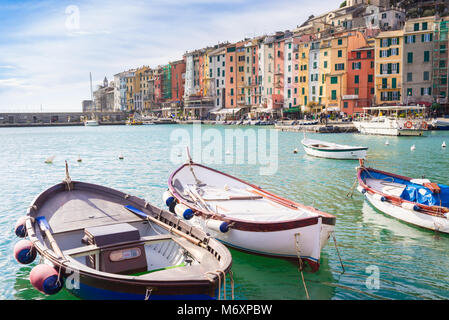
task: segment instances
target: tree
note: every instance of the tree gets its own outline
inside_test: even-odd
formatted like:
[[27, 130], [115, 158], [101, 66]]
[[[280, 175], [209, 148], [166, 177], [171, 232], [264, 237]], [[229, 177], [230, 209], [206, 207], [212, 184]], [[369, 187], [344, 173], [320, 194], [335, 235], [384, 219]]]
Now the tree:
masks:
[[346, 6], [347, 5], [347, 1], [343, 1], [340, 5], [340, 8], [342, 8]]

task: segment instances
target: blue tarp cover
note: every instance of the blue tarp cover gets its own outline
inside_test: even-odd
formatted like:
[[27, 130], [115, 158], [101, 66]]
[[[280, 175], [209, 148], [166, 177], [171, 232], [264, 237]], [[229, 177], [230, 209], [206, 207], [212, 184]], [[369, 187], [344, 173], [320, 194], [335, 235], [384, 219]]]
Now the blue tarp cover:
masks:
[[441, 188], [441, 193], [432, 193], [431, 190], [421, 185], [412, 183], [406, 180], [405, 180], [375, 172], [370, 171], [368, 175], [365, 170], [362, 174], [362, 179], [369, 178], [379, 179], [387, 181], [406, 185], [406, 187], [402, 193], [401, 198], [408, 201], [414, 202], [425, 205], [432, 206], [438, 206], [449, 207], [449, 186], [440, 184], [437, 185]]

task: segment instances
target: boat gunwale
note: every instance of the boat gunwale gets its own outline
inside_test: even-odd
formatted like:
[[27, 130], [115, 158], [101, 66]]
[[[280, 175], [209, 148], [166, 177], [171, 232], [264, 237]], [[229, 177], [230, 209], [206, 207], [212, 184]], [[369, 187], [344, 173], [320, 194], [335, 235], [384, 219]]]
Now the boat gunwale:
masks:
[[445, 207], [435, 206], [430, 206], [407, 200], [401, 198], [397, 196], [387, 194], [368, 186], [362, 178], [361, 175], [364, 170], [371, 171], [389, 176], [400, 179], [405, 180], [410, 182], [412, 178], [372, 168], [368, 167], [360, 166], [357, 170], [357, 177], [359, 184], [368, 192], [375, 194], [379, 194], [383, 196], [390, 201], [391, 204], [400, 208], [402, 203], [410, 203], [416, 205], [422, 209], [419, 213], [447, 219], [445, 215], [444, 217], [444, 212], [449, 212], [449, 208]]
[[[295, 202], [269, 192], [253, 184], [252, 184], [228, 174], [200, 164], [192, 162], [183, 164], [171, 174], [168, 180], [168, 184], [169, 190], [179, 202], [196, 211], [196, 214], [203, 216], [213, 216], [215, 219], [228, 222], [233, 224], [232, 229], [244, 231], [262, 232], [281, 231], [304, 227], [316, 224], [318, 224], [318, 220], [321, 216], [323, 224], [331, 225], [335, 225], [336, 221], [336, 217], [328, 213], [323, 212], [315, 208]], [[292, 206], [296, 206], [317, 215], [318, 216], [273, 222], [256, 221], [252, 221], [235, 218], [228, 216], [223, 217], [217, 214], [207, 212], [188, 201], [185, 200], [177, 191], [173, 186], [172, 182], [177, 173], [187, 166], [191, 165], [200, 167], [204, 169], [209, 170], [240, 182], [249, 186], [269, 196], [274, 196], [281, 200], [286, 202]]]
[[[38, 228], [35, 218], [39, 213], [39, 205], [43, 203], [53, 194], [66, 190], [67, 185], [65, 182], [61, 182], [43, 191], [33, 199], [27, 211], [26, 227], [27, 231], [27, 235], [40, 255], [51, 263], [58, 269], [65, 274], [68, 270], [79, 273], [80, 277], [86, 277], [92, 280], [103, 282], [119, 291], [121, 285], [128, 285], [131, 290], [133, 286], [144, 287], [158, 287], [165, 290], [173, 288], [173, 294], [177, 293], [176, 286], [183, 286], [187, 291], [189, 287], [193, 288], [198, 286], [214, 288], [208, 291], [211, 292], [218, 286], [219, 280], [217, 275], [212, 275], [208, 278], [183, 280], [182, 279], [164, 280], [145, 279], [134, 276], [117, 274], [99, 271], [88, 267], [79, 262], [71, 256], [58, 257], [52, 248], [43, 243], [37, 235], [35, 228]], [[150, 214], [156, 218], [160, 217], [165, 220], [169, 220], [168, 226], [171, 222], [178, 230], [185, 232], [206, 244], [208, 248], [203, 248], [197, 245], [200, 249], [205, 250], [211, 254], [217, 261], [220, 266], [224, 266], [223, 270], [226, 274], [230, 272], [232, 265], [232, 258], [230, 253], [226, 247], [218, 241], [210, 237], [203, 231], [197, 228], [194, 228], [187, 224], [172, 213], [154, 206], [142, 199], [135, 196], [129, 195], [117, 190], [99, 185], [77, 181], [72, 181], [73, 186], [84, 187], [109, 194], [113, 198], [120, 197], [135, 205], [148, 214]], [[147, 206], [160, 211], [158, 215], [147, 209]], [[202, 240], [198, 235], [203, 234]], [[174, 223], [171, 219], [177, 220]], [[220, 259], [216, 258], [219, 254]]]

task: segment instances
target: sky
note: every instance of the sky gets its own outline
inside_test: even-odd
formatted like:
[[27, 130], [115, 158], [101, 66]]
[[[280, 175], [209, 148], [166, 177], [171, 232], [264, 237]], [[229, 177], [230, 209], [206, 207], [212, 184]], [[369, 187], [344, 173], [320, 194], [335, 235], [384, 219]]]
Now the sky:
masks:
[[84, 1], [36, 1], [0, 0], [0, 112], [32, 112], [37, 111], [50, 112], [55, 111], [74, 112], [81, 111], [81, 100], [90, 99], [90, 88], [89, 73], [92, 73], [94, 88], [103, 81], [105, 75], [110, 82], [116, 73], [144, 65], [153, 67], [180, 59], [185, 52], [226, 41], [235, 42], [250, 37], [293, 29], [304, 22], [311, 14], [318, 15], [338, 7], [339, 2], [335, 0], [210, 0], [128, 0], [124, 1], [106, 0]]

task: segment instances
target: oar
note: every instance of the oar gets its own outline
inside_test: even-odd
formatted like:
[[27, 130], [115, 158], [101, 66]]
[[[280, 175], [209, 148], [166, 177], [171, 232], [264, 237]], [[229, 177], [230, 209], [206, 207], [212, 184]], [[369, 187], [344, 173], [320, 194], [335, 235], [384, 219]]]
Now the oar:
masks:
[[65, 259], [65, 258], [62, 252], [57, 243], [53, 237], [48, 222], [44, 216], [40, 216], [36, 218], [36, 222], [37, 222], [39, 226], [41, 231], [44, 231], [47, 238], [48, 239], [53, 250], [59, 257]]
[[199, 240], [190, 236], [183, 232], [177, 229], [172, 227], [165, 223], [151, 216], [132, 206], [126, 204], [125, 208], [131, 212], [143, 218], [151, 221], [161, 226], [166, 229], [170, 232], [172, 232], [186, 239], [191, 242], [204, 248], [207, 248], [207, 246]]

